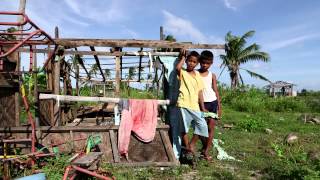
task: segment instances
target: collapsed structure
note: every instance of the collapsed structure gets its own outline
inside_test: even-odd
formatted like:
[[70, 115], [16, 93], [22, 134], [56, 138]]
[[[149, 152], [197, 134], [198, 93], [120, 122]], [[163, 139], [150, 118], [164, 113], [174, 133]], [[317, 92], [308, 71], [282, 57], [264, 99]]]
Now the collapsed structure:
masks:
[[[9, 159], [10, 148], [22, 148], [23, 152], [38, 154], [39, 146], [54, 147], [61, 152], [80, 151], [86, 143], [89, 137], [99, 135], [101, 142], [97, 147], [103, 154], [103, 160], [115, 164], [134, 166], [146, 166], [150, 165], [163, 166], [170, 166], [179, 164], [174, 156], [168, 132], [169, 126], [159, 117], [155, 138], [151, 143], [145, 144], [132, 136], [129, 148], [129, 161], [120, 157], [118, 152], [117, 139], [120, 117], [120, 113], [118, 103], [122, 100], [121, 93], [127, 89], [131, 89], [129, 83], [140, 83], [148, 88], [152, 87], [159, 98], [162, 91], [166, 94], [166, 85], [162, 82], [168, 82], [166, 74], [167, 70], [160, 57], [171, 56], [178, 56], [178, 52], [174, 52], [169, 50], [182, 48], [191, 49], [224, 49], [225, 45], [213, 44], [197, 44], [172, 42], [161, 40], [140, 40], [128, 39], [124, 40], [108, 39], [69, 39], [59, 38], [58, 28], [55, 32], [55, 38], [52, 38], [35, 24], [24, 13], [10, 12], [0, 12], [0, 16], [19, 16], [23, 17], [23, 22], [0, 22], [0, 108], [0, 126], [1, 142], [7, 146], [2, 146], [3, 159]], [[25, 73], [32, 76], [36, 82], [32, 90], [35, 98], [33, 104], [28, 104], [22, 77]], [[38, 89], [37, 76], [39, 69], [37, 69], [37, 54], [45, 54], [44, 64], [42, 68], [46, 74], [46, 89]], [[24, 53], [29, 53], [29, 71], [21, 71], [20, 55]], [[28, 119], [28, 123], [22, 127], [21, 122], [21, 96]], [[168, 99], [159, 99], [157, 104], [164, 106], [171, 103]], [[88, 109], [88, 102], [101, 103]], [[30, 110], [30, 105], [35, 107], [34, 116]], [[54, 152], [42, 153], [42, 156], [50, 155]], [[84, 93], [80, 90], [86, 90], [90, 93]]]

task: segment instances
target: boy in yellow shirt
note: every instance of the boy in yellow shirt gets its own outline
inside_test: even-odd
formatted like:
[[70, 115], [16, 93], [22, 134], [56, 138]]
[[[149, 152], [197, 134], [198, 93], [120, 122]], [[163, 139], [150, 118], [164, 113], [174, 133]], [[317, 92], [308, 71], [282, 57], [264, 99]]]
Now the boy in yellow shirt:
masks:
[[[180, 84], [179, 93], [177, 104], [181, 112], [183, 125], [182, 140], [188, 152], [194, 153], [195, 145], [200, 136], [204, 137], [208, 137], [208, 127], [205, 119], [202, 118], [201, 111], [208, 112], [204, 107], [202, 90], [204, 87], [201, 77], [198, 71], [195, 70], [195, 68], [199, 62], [198, 63], [199, 54], [195, 51], [191, 51], [187, 57], [186, 54], [186, 50], [182, 49], [180, 53], [180, 60], [176, 67], [177, 73], [179, 77]], [[190, 125], [192, 125], [194, 129], [194, 134], [190, 142], [187, 135]], [[184, 70], [182, 67], [185, 61], [187, 66]]]

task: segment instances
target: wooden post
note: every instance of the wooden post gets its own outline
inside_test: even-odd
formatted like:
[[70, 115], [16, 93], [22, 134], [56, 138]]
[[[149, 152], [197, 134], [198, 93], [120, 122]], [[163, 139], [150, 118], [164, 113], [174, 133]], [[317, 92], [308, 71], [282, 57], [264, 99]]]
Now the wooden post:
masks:
[[62, 67], [63, 69], [63, 76], [64, 74], [63, 81], [63, 94], [66, 95], [67, 95], [67, 86], [68, 74], [67, 73], [68, 69], [67, 71], [67, 66], [65, 61], [62, 61], [63, 65]]
[[[53, 89], [53, 75], [52, 66], [52, 62], [53, 61], [49, 60], [47, 68], [47, 77], [48, 81], [47, 82], [47, 86], [48, 90], [52, 91]], [[47, 54], [49, 57], [50, 52], [51, 54], [50, 49], [50, 45], [48, 45], [48, 50]]]
[[[120, 64], [120, 56], [116, 56], [115, 62], [116, 64], [116, 78], [115, 76], [116, 82], [115, 81], [116, 85], [115, 83], [116, 88], [115, 95], [116, 97], [120, 97], [120, 86], [121, 80], [120, 73], [121, 69]], [[116, 50], [114, 51], [119, 52], [120, 47], [119, 49], [118, 47], [114, 49]]]
[[77, 62], [76, 69], [76, 95], [79, 96], [79, 65]]
[[[27, 0], [20, 0], [19, 5], [19, 9], [18, 11], [22, 13], [25, 13], [26, 1]], [[18, 53], [18, 58], [17, 62], [16, 71], [20, 71], [21, 62], [19, 61], [21, 61], [20, 58], [20, 53]], [[22, 20], [24, 20], [22, 16], [18, 16], [18, 22], [20, 22], [20, 23], [24, 21]], [[18, 31], [21, 31], [23, 28], [23, 26], [19, 26], [18, 29]], [[20, 38], [22, 39], [23, 37], [21, 34]]]
[[164, 40], [165, 39], [164, 36], [163, 26], [160, 26], [160, 40]]
[[[56, 58], [54, 64], [54, 82], [53, 93], [57, 95], [61, 94], [60, 93], [60, 60], [62, 57], [62, 55], [58, 54], [57, 53]], [[56, 99], [56, 101], [54, 105], [54, 118], [53, 125], [55, 126], [59, 126], [61, 124], [60, 119], [60, 110], [59, 103]], [[55, 27], [55, 37], [56, 39], [59, 38], [59, 32], [58, 27]]]
[[[15, 91], [15, 125], [18, 126], [19, 126], [20, 122], [20, 97], [19, 90], [16, 93]], [[19, 12], [25, 13], [26, 1], [27, 0], [20, 0], [19, 5]], [[20, 72], [21, 61], [20, 57], [21, 58], [20, 54], [18, 51], [18, 56], [16, 64], [16, 68], [15, 70], [16, 72]], [[22, 16], [18, 16], [18, 22], [22, 22], [23, 20]], [[23, 26], [19, 26], [18, 29], [18, 30], [22, 30], [23, 28]], [[19, 89], [20, 89], [20, 85], [19, 84], [18, 89]]]
[[[33, 55], [33, 71], [34, 87], [34, 101], [35, 107], [34, 105], [35, 109], [35, 122], [36, 126], [39, 126], [39, 111], [38, 106], [39, 108], [38, 90], [38, 86], [37, 75], [38, 71], [37, 66], [37, 53], [34, 52]], [[35, 49], [36, 47], [37, 46], [32, 46], [32, 49]]]
[[55, 30], [55, 38], [58, 39], [59, 37], [59, 30], [57, 26], [56, 25], [54, 32]]
[[[122, 72], [123, 68], [123, 63], [122, 56], [120, 56], [120, 77], [121, 81], [123, 77], [122, 74], [123, 76], [123, 70]], [[122, 52], [122, 47], [121, 48], [120, 46], [119, 51]]]
[[[138, 76], [138, 80], [140, 83], [141, 79], [141, 75], [142, 67], [141, 68], [142, 64], [142, 57], [144, 56], [140, 56], [139, 61], [139, 67], [138, 71], [139, 69]], [[143, 50], [142, 46], [140, 49], [141, 53]]]

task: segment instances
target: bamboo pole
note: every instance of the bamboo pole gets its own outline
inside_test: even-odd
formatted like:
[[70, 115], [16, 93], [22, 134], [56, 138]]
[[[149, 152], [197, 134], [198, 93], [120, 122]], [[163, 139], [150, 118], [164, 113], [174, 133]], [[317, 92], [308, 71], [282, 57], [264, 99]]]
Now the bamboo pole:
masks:
[[[59, 105], [59, 102], [93, 102], [110, 103], [118, 103], [122, 100], [126, 100], [123, 98], [117, 98], [101, 97], [97, 97], [79, 96], [59, 95], [53, 94], [45, 94], [41, 93], [39, 96], [39, 99], [43, 100], [48, 99], [53, 99], [57, 101]], [[158, 100], [157, 99], [158, 105], [167, 105], [171, 102], [168, 100]]]

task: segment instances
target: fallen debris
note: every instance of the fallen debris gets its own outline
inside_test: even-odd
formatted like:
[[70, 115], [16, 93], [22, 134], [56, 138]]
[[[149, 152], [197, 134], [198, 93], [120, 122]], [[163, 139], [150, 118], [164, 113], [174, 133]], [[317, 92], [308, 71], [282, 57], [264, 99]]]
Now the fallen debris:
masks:
[[298, 140], [298, 136], [293, 133], [291, 133], [287, 135], [285, 139], [285, 142], [290, 145], [295, 144]]
[[320, 118], [315, 116], [316, 115], [308, 114], [304, 114], [302, 115], [298, 118], [298, 119], [304, 122], [304, 123], [319, 124], [320, 124]]
[[266, 127], [265, 132], [268, 134], [272, 134], [273, 132], [271, 129], [267, 128]]
[[227, 152], [219, 145], [219, 141], [221, 144], [225, 144], [224, 143], [223, 141], [218, 139], [214, 139], [213, 142], [213, 147], [217, 149], [218, 153], [217, 158], [219, 160], [232, 160], [241, 162], [242, 161], [238, 160], [231, 156], [227, 154]]
[[233, 127], [233, 125], [231, 124], [224, 124], [223, 127], [225, 129], [232, 129]]

